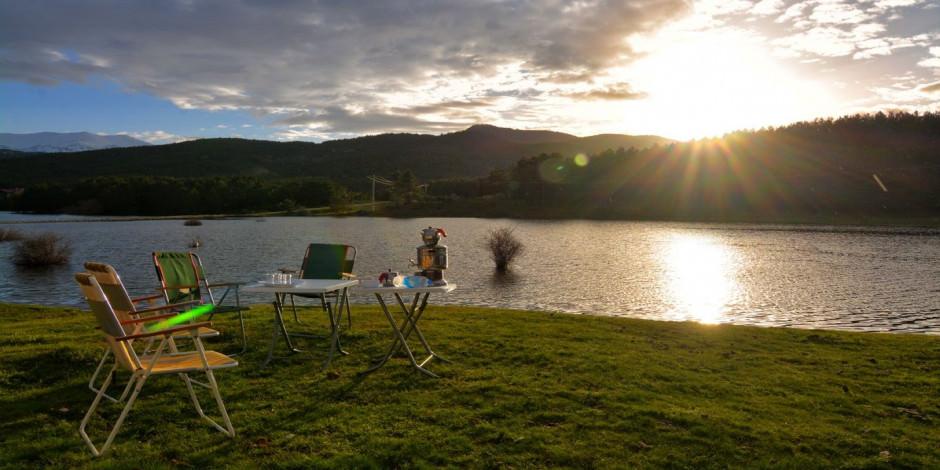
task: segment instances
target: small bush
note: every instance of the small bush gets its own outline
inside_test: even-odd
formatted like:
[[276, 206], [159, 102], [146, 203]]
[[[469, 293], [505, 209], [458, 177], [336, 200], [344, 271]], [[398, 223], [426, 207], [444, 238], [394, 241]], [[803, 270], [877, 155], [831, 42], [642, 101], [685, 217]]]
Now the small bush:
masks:
[[506, 227], [491, 230], [488, 234], [485, 241], [485, 246], [489, 249], [491, 258], [495, 264], [496, 270], [500, 272], [504, 272], [508, 270], [510, 264], [518, 257], [524, 253], [524, 244], [514, 236], [514, 229]]
[[70, 244], [59, 235], [52, 233], [45, 233], [34, 236], [28, 237], [19, 242], [15, 249], [14, 253], [13, 260], [16, 265], [27, 267], [38, 267], [64, 264], [68, 262], [72, 251]]
[[202, 221], [197, 219], [189, 219], [184, 222], [184, 226], [199, 226], [203, 225]]
[[0, 243], [5, 242], [13, 241], [17, 241], [23, 239], [24, 237], [23, 233], [13, 228], [2, 228], [0, 231]]

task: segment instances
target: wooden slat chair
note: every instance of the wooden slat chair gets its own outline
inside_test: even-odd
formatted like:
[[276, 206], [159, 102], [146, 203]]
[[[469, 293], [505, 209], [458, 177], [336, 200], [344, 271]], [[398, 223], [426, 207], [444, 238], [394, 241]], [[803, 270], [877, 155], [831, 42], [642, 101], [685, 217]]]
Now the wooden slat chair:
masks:
[[[120, 321], [142, 318], [161, 312], [183, 309], [191, 306], [196, 303], [192, 301], [146, 308], [138, 308], [138, 304], [164, 298], [163, 294], [158, 294], [136, 298], [131, 298], [116, 270], [111, 265], [95, 262], [86, 262], [84, 266], [87, 272], [93, 275], [104, 292]], [[95, 384], [111, 353], [111, 349], [107, 347], [96, 369], [89, 382], [89, 389], [96, 393], [100, 392]], [[219, 331], [206, 327], [202, 327], [197, 331], [200, 338], [219, 336]], [[127, 388], [124, 394], [118, 399], [104, 393], [104, 398], [113, 402], [123, 401], [126, 396]], [[174, 334], [174, 338], [190, 338], [189, 331], [180, 331]], [[152, 337], [143, 353], [146, 354], [153, 341]], [[137, 327], [138, 331], [140, 327], [138, 323]], [[139, 333], [136, 329], [133, 333]]]
[[[247, 337], [244, 319], [244, 313], [249, 308], [240, 306], [239, 289], [239, 283], [210, 283], [206, 277], [202, 261], [196, 253], [188, 252], [153, 252], [152, 258], [165, 300], [169, 304], [180, 302], [195, 301], [213, 305], [214, 309], [210, 315], [209, 320], [217, 313], [237, 313], [240, 324], [242, 348], [236, 355], [243, 354], [247, 349]], [[231, 292], [234, 292], [234, 305], [222, 305], [225, 300]], [[217, 299], [213, 292], [213, 288], [225, 288], [223, 294]]]
[[[148, 378], [153, 375], [178, 374], [186, 385], [193, 404], [199, 416], [205, 419], [217, 429], [230, 437], [234, 437], [235, 432], [222, 399], [213, 373], [215, 369], [234, 367], [238, 365], [237, 361], [218, 352], [205, 350], [198, 334], [198, 328], [211, 326], [209, 322], [195, 323], [152, 331], [137, 328], [143, 324], [171, 317], [175, 314], [156, 315], [152, 317], [120, 320], [94, 275], [88, 273], [77, 273], [75, 277], [94, 315], [114, 358], [113, 372], [118, 369], [126, 370], [132, 374], [126, 389], [134, 388], [100, 451], [94, 444], [86, 432], [86, 428], [111, 383], [113, 374], [109, 373], [79, 426], [80, 435], [95, 456], [100, 456], [109, 449]], [[193, 389], [193, 383], [209, 389], [216, 402], [223, 421], [224, 427], [205, 414]], [[188, 331], [196, 350], [191, 352], [177, 352], [171, 347], [173, 335], [181, 331]], [[131, 343], [138, 339], [160, 338], [160, 342], [150, 355], [138, 356]], [[208, 383], [202, 383], [188, 377], [191, 372], [205, 372]]]
[[[339, 244], [323, 244], [315, 243], [309, 245], [305, 253], [299, 277], [301, 279], [353, 279], [357, 276], [352, 274], [357, 252], [354, 246]], [[327, 300], [324, 295], [314, 294], [290, 294], [291, 304], [295, 321], [299, 321], [294, 301], [294, 296], [320, 299], [323, 310], [327, 310]], [[345, 303], [348, 325], [351, 329], [351, 312], [347, 296]], [[332, 300], [338, 305], [340, 292], [336, 292]]]

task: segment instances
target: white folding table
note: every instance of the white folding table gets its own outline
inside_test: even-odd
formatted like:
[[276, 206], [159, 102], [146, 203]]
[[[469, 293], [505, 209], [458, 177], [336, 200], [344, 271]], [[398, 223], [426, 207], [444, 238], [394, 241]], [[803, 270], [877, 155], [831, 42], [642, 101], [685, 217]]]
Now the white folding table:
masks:
[[[361, 374], [371, 373], [381, 367], [403, 347], [412, 365], [424, 374], [434, 377], [439, 377], [424, 366], [434, 358], [446, 362], [450, 362], [433, 352], [426, 339], [418, 327], [418, 323], [427, 306], [430, 294], [446, 294], [456, 289], [456, 284], [449, 284], [444, 286], [416, 288], [398, 287], [367, 287], [359, 286], [356, 292], [371, 293], [375, 295], [394, 333], [394, 339], [387, 353], [374, 365]], [[428, 356], [419, 363], [415, 358], [414, 354], [407, 341], [413, 332], [416, 335]], [[393, 295], [404, 317], [400, 327], [396, 322], [383, 297], [385, 295]], [[414, 294], [409, 307], [402, 298], [403, 295]]]
[[302, 279], [293, 281], [291, 285], [272, 285], [264, 283], [257, 283], [248, 285], [241, 288], [242, 293], [270, 293], [275, 295], [274, 305], [275, 319], [269, 351], [263, 366], [267, 365], [274, 357], [274, 349], [279, 331], [291, 353], [301, 352], [292, 343], [283, 318], [283, 305], [287, 294], [313, 294], [326, 295], [335, 292], [339, 292], [339, 304], [335, 309], [331, 304], [327, 303], [327, 312], [329, 316], [331, 332], [329, 354], [323, 366], [326, 370], [336, 353], [347, 354], [341, 347], [339, 336], [339, 320], [337, 312], [341, 313], [345, 305], [349, 288], [358, 284], [356, 280], [316, 279]]

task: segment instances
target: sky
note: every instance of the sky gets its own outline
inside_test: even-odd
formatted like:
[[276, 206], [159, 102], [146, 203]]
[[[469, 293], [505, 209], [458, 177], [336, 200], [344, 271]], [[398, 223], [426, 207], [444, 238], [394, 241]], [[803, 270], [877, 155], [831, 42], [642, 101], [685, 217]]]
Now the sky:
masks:
[[482, 123], [524, 129], [550, 129], [584, 136], [602, 133], [655, 134], [677, 139], [692, 139], [810, 119], [881, 110], [940, 111], [940, 0], [709, 0], [692, 2], [677, 0], [566, 1], [556, 0], [392, 0], [364, 1], [170, 0], [156, 3], [124, 0], [45, 1], [0, 0], [0, 132], [85, 131], [106, 134], [127, 134], [155, 144], [205, 137], [231, 137], [317, 141], [388, 132], [447, 133]]

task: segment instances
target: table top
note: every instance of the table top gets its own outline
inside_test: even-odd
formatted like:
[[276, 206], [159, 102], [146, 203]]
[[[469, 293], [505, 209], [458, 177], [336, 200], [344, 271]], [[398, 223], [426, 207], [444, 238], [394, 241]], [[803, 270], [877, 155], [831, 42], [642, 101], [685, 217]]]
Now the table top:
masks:
[[358, 285], [358, 280], [318, 279], [299, 279], [294, 281], [289, 285], [269, 285], [259, 282], [249, 284], [242, 287], [240, 291], [244, 293], [284, 293], [307, 294], [323, 294]]
[[363, 293], [373, 293], [377, 294], [390, 293], [448, 293], [456, 289], [457, 285], [453, 283], [448, 284], [443, 286], [440, 286], [410, 288], [402, 286], [400, 287], [367, 287], [360, 285], [356, 287], [356, 292]]

